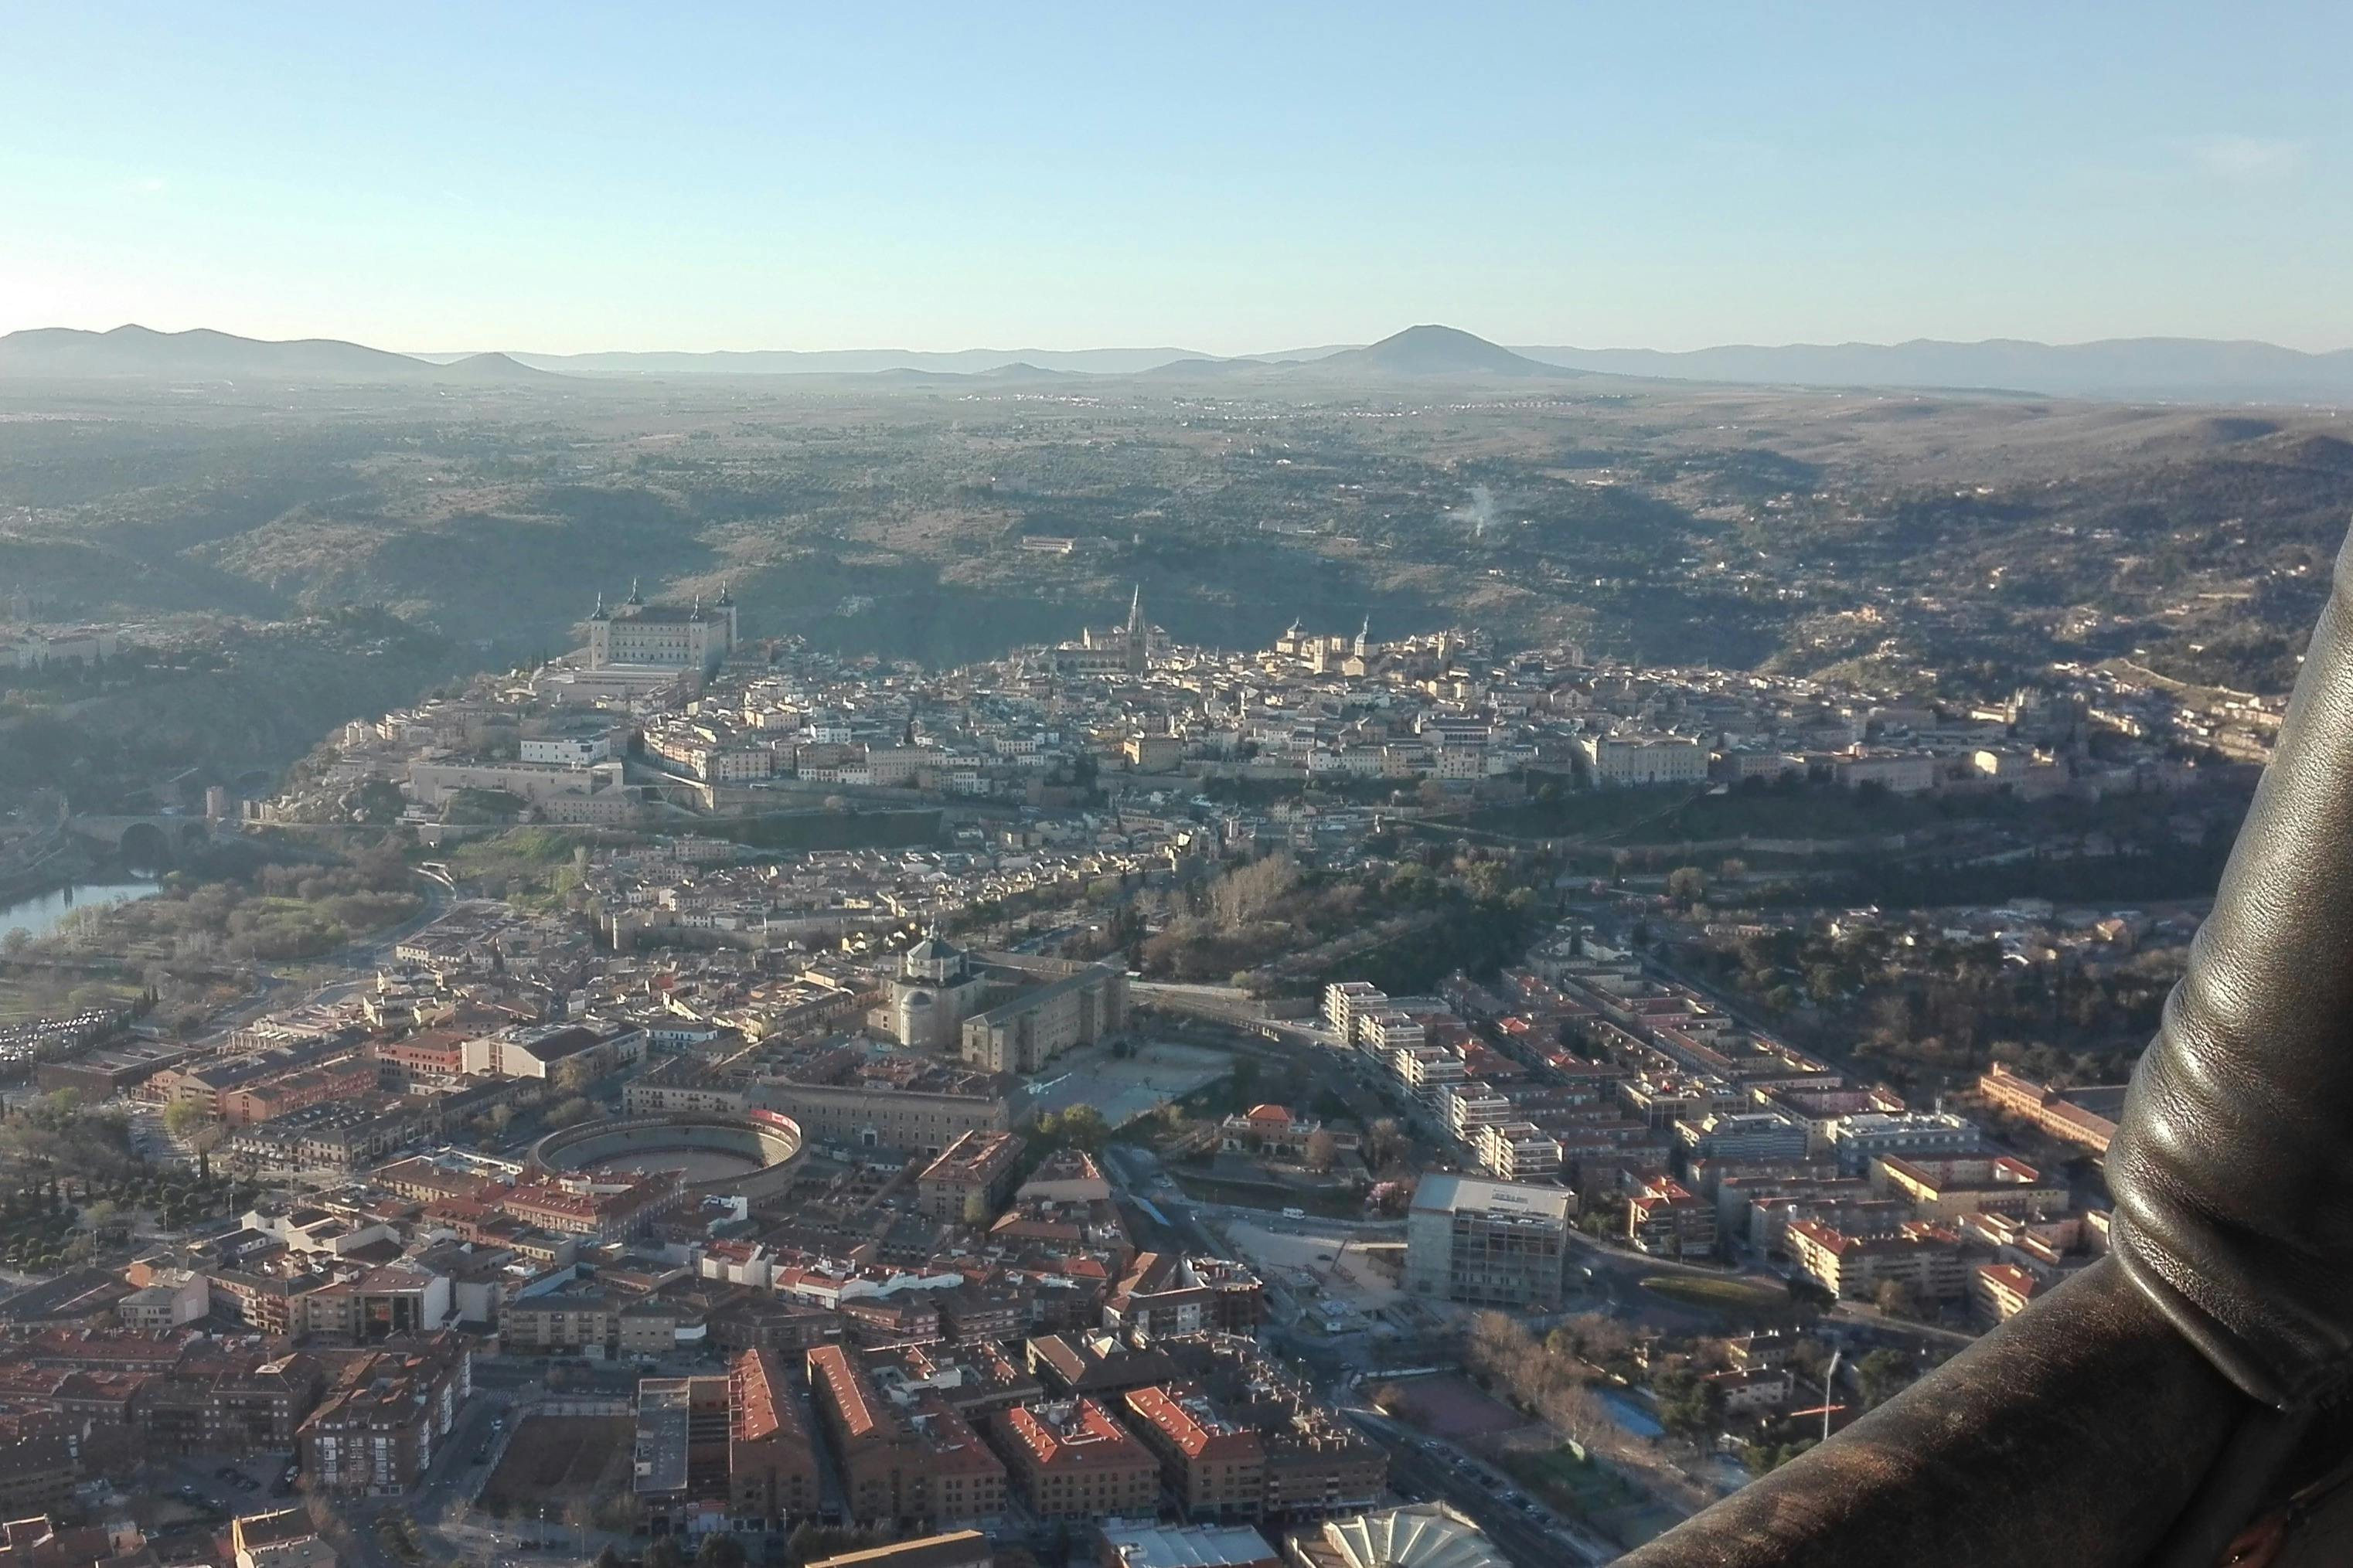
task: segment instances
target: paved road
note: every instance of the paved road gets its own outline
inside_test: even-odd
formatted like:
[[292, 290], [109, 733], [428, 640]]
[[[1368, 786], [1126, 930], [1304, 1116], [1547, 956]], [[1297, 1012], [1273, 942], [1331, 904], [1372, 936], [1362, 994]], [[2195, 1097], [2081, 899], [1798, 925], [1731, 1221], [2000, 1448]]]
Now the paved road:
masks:
[[1390, 1452], [1392, 1489], [1415, 1498], [1442, 1500], [1472, 1518], [1507, 1558], [1521, 1568], [1553, 1568], [1565, 1560], [1597, 1568], [1620, 1555], [1615, 1546], [1583, 1527], [1562, 1519], [1539, 1501], [1524, 1494], [1510, 1478], [1453, 1445], [1436, 1439], [1418, 1438], [1373, 1412], [1352, 1408], [1344, 1413]]
[[[393, 948], [444, 913], [450, 898], [448, 891], [440, 883], [419, 873], [417, 878], [425, 905], [419, 915], [387, 930], [369, 934], [305, 963], [355, 971], [382, 967], [389, 961]], [[281, 1010], [289, 1005], [280, 994], [289, 983], [268, 969], [256, 970], [256, 991], [228, 1010], [210, 1019], [203, 1039], [224, 1037], [271, 1011]], [[347, 978], [319, 987], [305, 1001], [316, 1001], [350, 987], [354, 982]]]

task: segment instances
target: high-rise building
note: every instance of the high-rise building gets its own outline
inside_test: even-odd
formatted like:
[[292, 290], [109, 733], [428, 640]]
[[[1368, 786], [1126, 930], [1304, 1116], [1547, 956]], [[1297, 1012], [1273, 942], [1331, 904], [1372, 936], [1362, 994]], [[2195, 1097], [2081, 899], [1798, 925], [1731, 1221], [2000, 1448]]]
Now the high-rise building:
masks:
[[1572, 1227], [1574, 1194], [1565, 1188], [1491, 1182], [1456, 1175], [1426, 1176], [1417, 1187], [1408, 1218], [1404, 1286], [1412, 1294], [1492, 1307], [1558, 1307], [1564, 1294], [1568, 1234]]

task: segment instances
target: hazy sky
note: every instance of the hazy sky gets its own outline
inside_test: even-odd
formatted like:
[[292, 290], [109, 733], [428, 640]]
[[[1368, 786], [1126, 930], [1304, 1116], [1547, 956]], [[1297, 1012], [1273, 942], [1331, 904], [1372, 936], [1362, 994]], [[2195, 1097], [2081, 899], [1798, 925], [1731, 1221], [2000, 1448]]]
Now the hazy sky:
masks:
[[2309, 349], [2353, 346], [2352, 5], [2327, 4], [1593, 4], [896, 5], [174, 5], [16, 0], [0, 12], [0, 326], [208, 325], [261, 336], [336, 335], [410, 350], [1178, 345], [1229, 353], [1371, 339], [1416, 321], [1441, 321], [1508, 342], [1678, 348], [1734, 342], [2181, 334], [2259, 337]]

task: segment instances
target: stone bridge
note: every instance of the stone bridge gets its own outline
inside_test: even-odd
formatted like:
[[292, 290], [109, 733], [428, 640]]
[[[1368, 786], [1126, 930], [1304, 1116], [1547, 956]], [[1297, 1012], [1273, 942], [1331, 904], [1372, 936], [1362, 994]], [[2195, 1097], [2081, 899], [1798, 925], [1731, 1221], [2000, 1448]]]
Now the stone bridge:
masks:
[[205, 817], [158, 816], [75, 816], [67, 822], [67, 830], [82, 838], [114, 848], [128, 864], [161, 869], [174, 866], [183, 851], [207, 844], [213, 837], [214, 825]]

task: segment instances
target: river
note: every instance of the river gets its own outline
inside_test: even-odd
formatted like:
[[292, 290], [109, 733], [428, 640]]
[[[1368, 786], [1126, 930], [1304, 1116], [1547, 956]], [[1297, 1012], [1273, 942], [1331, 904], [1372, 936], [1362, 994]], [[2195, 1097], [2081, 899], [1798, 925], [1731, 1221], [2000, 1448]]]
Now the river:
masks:
[[0, 908], [0, 934], [17, 928], [25, 929], [36, 939], [48, 934], [75, 909], [147, 898], [160, 889], [158, 882], [151, 879], [85, 884], [57, 889]]

